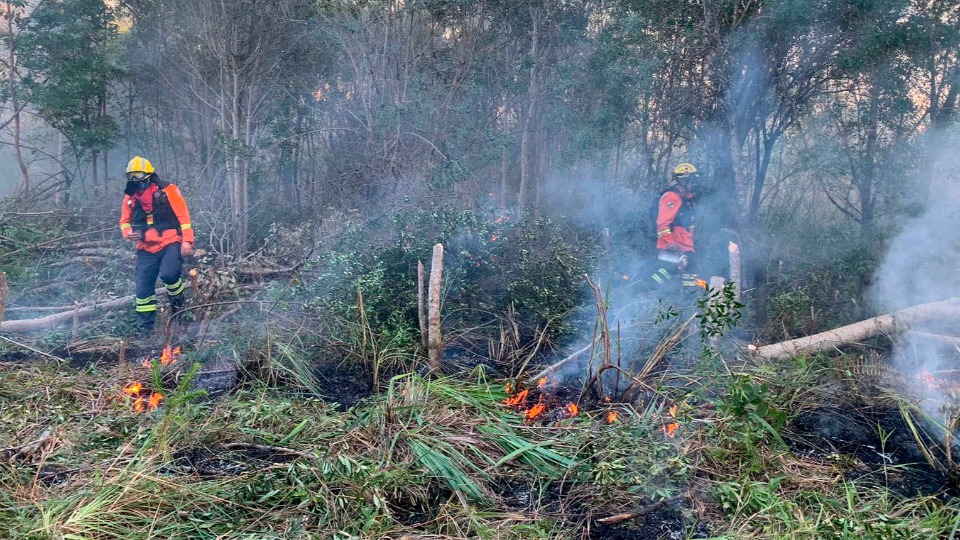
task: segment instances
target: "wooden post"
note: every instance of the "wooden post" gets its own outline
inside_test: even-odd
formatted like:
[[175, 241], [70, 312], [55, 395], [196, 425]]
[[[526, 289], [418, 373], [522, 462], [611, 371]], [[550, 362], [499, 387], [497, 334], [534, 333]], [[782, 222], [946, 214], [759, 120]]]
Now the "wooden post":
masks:
[[196, 298], [199, 293], [198, 273], [196, 269], [191, 269], [188, 273], [191, 284], [191, 287], [193, 291], [193, 297]]
[[431, 370], [439, 372], [442, 352], [442, 340], [440, 320], [440, 311], [443, 257], [443, 245], [438, 243], [434, 246], [432, 259], [428, 294], [429, 298], [428, 313], [428, 360]]
[[78, 339], [78, 335], [80, 318], [79, 316], [81, 305], [80, 307], [80, 303], [75, 301], [74, 306], [73, 318], [71, 343], [75, 343]]
[[734, 300], [739, 301], [741, 297], [741, 279], [742, 277], [740, 251], [739, 246], [733, 242], [729, 242], [728, 247], [729, 257], [730, 275], [729, 277], [734, 287]]
[[119, 371], [120, 375], [124, 375], [125, 371], [126, 364], [125, 351], [125, 342], [122, 338], [119, 342]]
[[6, 301], [9, 291], [8, 285], [7, 283], [6, 272], [0, 272], [0, 323], [2, 323], [4, 314]]
[[424, 350], [428, 350], [428, 320], [427, 305], [425, 291], [425, 270], [422, 261], [418, 261], [418, 312], [419, 326], [421, 334], [421, 343]]

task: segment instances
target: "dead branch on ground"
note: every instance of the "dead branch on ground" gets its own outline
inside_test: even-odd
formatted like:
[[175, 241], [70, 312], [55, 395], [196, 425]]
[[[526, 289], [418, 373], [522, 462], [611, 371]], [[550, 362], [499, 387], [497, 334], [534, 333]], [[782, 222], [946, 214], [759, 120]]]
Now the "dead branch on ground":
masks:
[[911, 325], [928, 321], [949, 318], [960, 318], [960, 296], [946, 300], [914, 306], [817, 334], [759, 347], [752, 345], [748, 347], [757, 357], [765, 359], [781, 359], [804, 355], [812, 355], [837, 349], [839, 346], [859, 343], [865, 340], [882, 335], [895, 335], [905, 330]]

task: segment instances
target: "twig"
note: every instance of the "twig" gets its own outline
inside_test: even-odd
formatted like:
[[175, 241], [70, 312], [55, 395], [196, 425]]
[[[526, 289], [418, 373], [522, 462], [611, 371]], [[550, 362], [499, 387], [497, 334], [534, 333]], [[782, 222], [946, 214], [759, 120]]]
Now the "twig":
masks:
[[80, 321], [79, 314], [81, 307], [79, 302], [75, 302], [74, 306], [73, 315], [71, 340], [71, 344], [76, 342], [78, 338], [79, 334], [79, 325]]
[[19, 448], [12, 448], [4, 450], [3, 453], [9, 452], [10, 455], [7, 459], [8, 462], [13, 462], [22, 458], [26, 458], [35, 453], [45, 445], [53, 437], [54, 429], [52, 426], [47, 426], [38, 439]]
[[604, 525], [610, 525], [637, 518], [655, 512], [668, 505], [682, 500], [684, 496], [675, 496], [639, 508], [628, 512], [618, 514], [604, 518], [598, 519], [597, 522]]
[[36, 349], [25, 344], [20, 343], [4, 336], [0, 335], [0, 339], [2, 339], [10, 343], [26, 349], [46, 357], [62, 362], [66, 362], [66, 360], [52, 355]]
[[0, 323], [2, 323], [5, 310], [6, 306], [6, 300], [9, 293], [9, 289], [7, 283], [6, 272], [0, 272]]
[[91, 231], [87, 231], [70, 235], [44, 242], [35, 245], [22, 248], [0, 255], [0, 258], [4, 258], [27, 250], [37, 250], [67, 239], [85, 236], [114, 230], [115, 226], [105, 228]]
[[538, 380], [547, 376], [578, 356], [588, 351], [593, 347], [595, 340], [592, 340], [590, 343], [581, 349], [576, 351], [565, 358], [547, 367], [535, 376], [534, 375], [533, 380]]

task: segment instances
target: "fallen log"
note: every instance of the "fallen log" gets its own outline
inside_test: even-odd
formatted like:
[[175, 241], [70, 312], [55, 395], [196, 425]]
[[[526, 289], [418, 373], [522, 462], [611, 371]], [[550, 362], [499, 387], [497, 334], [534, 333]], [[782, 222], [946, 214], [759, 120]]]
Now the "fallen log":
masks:
[[747, 348], [761, 359], [781, 359], [804, 355], [812, 355], [833, 350], [842, 345], [854, 344], [881, 335], [895, 335], [918, 323], [945, 318], [960, 318], [960, 297], [914, 306], [817, 334], [759, 347], [752, 345]]
[[914, 330], [908, 330], [906, 335], [919, 339], [936, 341], [952, 345], [960, 350], [960, 337], [951, 336]]
[[[30, 319], [10, 320], [0, 322], [0, 332], [19, 333], [29, 332], [54, 328], [66, 322], [86, 320], [91, 318], [99, 312], [108, 311], [124, 306], [130, 306], [134, 301], [135, 295], [131, 295], [89, 306], [76, 310], [67, 311]], [[166, 288], [159, 288], [154, 292], [159, 295], [166, 295]], [[185, 288], [189, 288], [189, 284], [184, 284]]]

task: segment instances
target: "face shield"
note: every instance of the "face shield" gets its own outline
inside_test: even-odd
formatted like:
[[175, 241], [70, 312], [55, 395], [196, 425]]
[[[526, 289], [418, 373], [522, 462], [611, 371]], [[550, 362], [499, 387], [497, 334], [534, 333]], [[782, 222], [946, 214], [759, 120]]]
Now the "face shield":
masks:
[[141, 171], [134, 171], [126, 173], [126, 176], [128, 181], [125, 193], [129, 195], [145, 191], [149, 187], [150, 181], [150, 175]]

